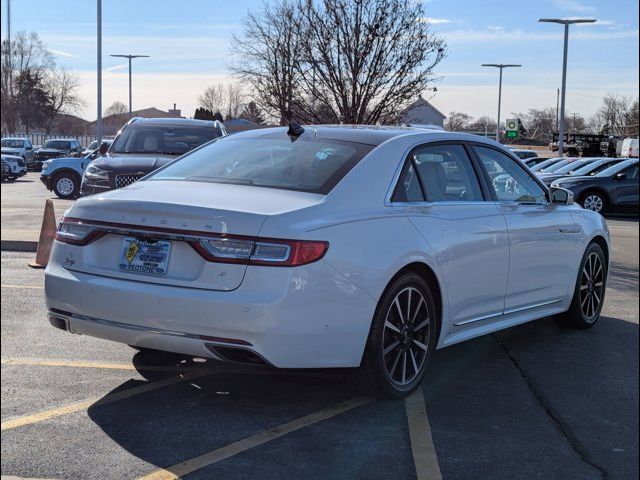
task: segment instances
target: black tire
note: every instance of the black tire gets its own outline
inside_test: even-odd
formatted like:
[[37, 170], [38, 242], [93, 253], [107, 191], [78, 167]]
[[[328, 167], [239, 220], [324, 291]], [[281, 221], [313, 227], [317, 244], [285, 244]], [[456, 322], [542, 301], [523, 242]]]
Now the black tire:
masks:
[[579, 202], [582, 207], [588, 210], [594, 211], [598, 213], [602, 213], [606, 210], [608, 202], [606, 196], [601, 192], [596, 190], [592, 190], [587, 192], [583, 194]]
[[[375, 312], [360, 368], [353, 369], [353, 379], [358, 389], [365, 394], [378, 397], [403, 398], [420, 385], [425, 373], [429, 359], [437, 344], [438, 328], [438, 317], [433, 296], [426, 281], [415, 273], [409, 272], [394, 279], [382, 295]], [[405, 315], [409, 321], [405, 323], [399, 313], [408, 305], [409, 315]], [[392, 348], [396, 341], [400, 343]]]
[[55, 174], [52, 180], [52, 187], [53, 191], [59, 198], [66, 199], [72, 199], [77, 197], [80, 189], [80, 181], [77, 175], [69, 172], [61, 172], [56, 174]]
[[604, 253], [601, 247], [595, 243], [591, 243], [586, 250], [581, 263], [571, 305], [568, 311], [555, 317], [556, 323], [570, 328], [585, 329], [593, 327], [597, 322], [600, 316], [605, 296], [608, 272], [608, 267]]

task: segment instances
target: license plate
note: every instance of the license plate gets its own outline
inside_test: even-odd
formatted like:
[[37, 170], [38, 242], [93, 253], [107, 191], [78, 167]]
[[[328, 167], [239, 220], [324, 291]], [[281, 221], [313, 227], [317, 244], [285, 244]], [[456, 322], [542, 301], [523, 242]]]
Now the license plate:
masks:
[[162, 275], [166, 273], [171, 247], [171, 242], [167, 241], [148, 239], [140, 239], [133, 237], [125, 237], [124, 240], [119, 265], [120, 270], [133, 273], [140, 273], [147, 274]]

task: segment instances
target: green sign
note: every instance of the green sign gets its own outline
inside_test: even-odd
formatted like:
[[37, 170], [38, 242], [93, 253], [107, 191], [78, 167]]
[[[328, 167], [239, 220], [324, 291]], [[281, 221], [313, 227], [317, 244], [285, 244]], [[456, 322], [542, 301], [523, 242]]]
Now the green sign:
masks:
[[506, 138], [517, 138], [518, 136], [518, 132], [516, 131], [512, 131], [508, 130], [507, 132], [506, 130]]

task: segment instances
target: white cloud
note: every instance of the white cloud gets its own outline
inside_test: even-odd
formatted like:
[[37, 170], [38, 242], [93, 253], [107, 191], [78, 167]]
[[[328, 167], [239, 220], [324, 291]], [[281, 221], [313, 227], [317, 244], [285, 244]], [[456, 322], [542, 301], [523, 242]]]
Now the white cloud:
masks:
[[418, 19], [419, 24], [420, 23], [439, 24], [447, 24], [452, 23], [452, 20], [443, 18], [423, 17], [422, 17]]
[[505, 27], [499, 26], [497, 26], [487, 25], [487, 29], [494, 31], [501, 31], [505, 30]]
[[70, 58], [76, 58], [76, 55], [62, 51], [48, 48], [46, 50], [55, 55]]
[[597, 10], [596, 7], [582, 3], [577, 0], [553, 0], [553, 4], [554, 4], [556, 8], [567, 11], [572, 12], [585, 14], [588, 13], [593, 13]]
[[102, 71], [106, 72], [111, 72], [124, 69], [127, 68], [128, 64], [129, 63], [123, 63], [121, 64], [115, 65], [111, 67], [107, 68]]

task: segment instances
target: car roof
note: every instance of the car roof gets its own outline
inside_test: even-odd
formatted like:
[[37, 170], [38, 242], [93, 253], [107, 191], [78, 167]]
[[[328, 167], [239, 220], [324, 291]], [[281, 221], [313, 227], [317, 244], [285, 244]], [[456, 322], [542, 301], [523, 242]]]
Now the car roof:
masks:
[[219, 122], [210, 120], [189, 119], [183, 118], [151, 118], [135, 117], [128, 123], [135, 124], [169, 126], [190, 126], [213, 127], [218, 126]]
[[[301, 125], [306, 131], [301, 135], [312, 135], [316, 138], [328, 140], [346, 141], [373, 146], [377, 146], [390, 139], [406, 135], [425, 134], [431, 134], [441, 137], [444, 132], [438, 129], [429, 129], [421, 127], [397, 126], [357, 125]], [[235, 138], [281, 138], [288, 131], [287, 127], [274, 127], [237, 132], [231, 136]], [[445, 132], [452, 137], [468, 140], [472, 138], [483, 142], [483, 137], [453, 132]]]
[[2, 140], [29, 140], [28, 138], [22, 137], [2, 137]]

